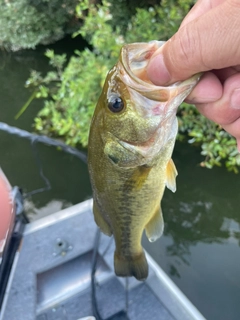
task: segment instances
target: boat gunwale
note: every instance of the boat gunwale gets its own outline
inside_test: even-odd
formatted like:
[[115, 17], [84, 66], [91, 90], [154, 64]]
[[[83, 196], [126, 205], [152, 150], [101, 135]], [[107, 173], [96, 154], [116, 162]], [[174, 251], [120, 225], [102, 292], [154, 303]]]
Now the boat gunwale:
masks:
[[83, 213], [89, 210], [92, 210], [93, 199], [89, 199], [82, 202], [66, 208], [39, 219], [31, 222], [30, 223], [26, 225], [24, 232], [24, 236], [37, 231], [43, 228], [47, 227], [64, 220], [75, 216]]

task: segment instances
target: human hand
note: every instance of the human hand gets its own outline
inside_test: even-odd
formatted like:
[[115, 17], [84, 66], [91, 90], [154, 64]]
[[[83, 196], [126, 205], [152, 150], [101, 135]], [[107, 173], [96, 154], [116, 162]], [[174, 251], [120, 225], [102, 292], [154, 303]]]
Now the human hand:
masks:
[[198, 0], [198, 1], [183, 21], [177, 33], [162, 47], [157, 51], [151, 59], [147, 71], [150, 80], [157, 85], [166, 85], [180, 80], [184, 80], [196, 73], [201, 72], [205, 72], [200, 81], [185, 101], [194, 104], [204, 116], [219, 124], [228, 132], [237, 139], [238, 149], [240, 151], [240, 0]]

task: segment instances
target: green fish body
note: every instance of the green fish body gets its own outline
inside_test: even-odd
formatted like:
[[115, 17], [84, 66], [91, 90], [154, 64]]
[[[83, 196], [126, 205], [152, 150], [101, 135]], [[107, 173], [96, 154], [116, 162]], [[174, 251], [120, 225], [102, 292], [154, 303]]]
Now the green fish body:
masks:
[[145, 229], [149, 241], [154, 241], [162, 235], [164, 226], [160, 203], [166, 186], [175, 193], [176, 187], [175, 179], [177, 172], [171, 157], [177, 133], [177, 121], [176, 114], [177, 108], [190, 92], [199, 79], [199, 74], [188, 80], [166, 87], [155, 86], [146, 77], [146, 67], [149, 60], [154, 53], [164, 42], [154, 41], [149, 43], [136, 43], [127, 45], [122, 48], [119, 60], [108, 74], [100, 97], [95, 110], [90, 129], [88, 155], [88, 164], [94, 199], [93, 210], [96, 223], [105, 234], [114, 236], [116, 247], [114, 258], [115, 273], [119, 276], [133, 276], [139, 280], [144, 280], [148, 274], [148, 266], [141, 242], [142, 234]]

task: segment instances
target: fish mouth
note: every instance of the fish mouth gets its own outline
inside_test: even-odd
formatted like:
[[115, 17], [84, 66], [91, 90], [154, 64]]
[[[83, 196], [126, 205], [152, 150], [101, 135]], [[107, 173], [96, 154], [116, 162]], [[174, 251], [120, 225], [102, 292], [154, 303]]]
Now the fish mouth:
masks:
[[[141, 94], [149, 99], [164, 102], [181, 93], [186, 92], [186, 97], [199, 80], [201, 74], [197, 74], [188, 79], [184, 81], [179, 81], [169, 86], [157, 86], [152, 83], [149, 79], [146, 72], [146, 68], [148, 64], [150, 59], [157, 49], [164, 45], [166, 43], [163, 41], [152, 41], [148, 43], [133, 43], [122, 47], [120, 55], [120, 63], [122, 67], [122, 81], [128, 86]], [[187, 87], [190, 90], [186, 90]]]

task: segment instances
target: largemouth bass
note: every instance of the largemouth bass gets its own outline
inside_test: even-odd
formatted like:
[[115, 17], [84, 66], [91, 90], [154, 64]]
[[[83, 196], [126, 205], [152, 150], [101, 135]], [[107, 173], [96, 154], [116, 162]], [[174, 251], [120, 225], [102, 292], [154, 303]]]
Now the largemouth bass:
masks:
[[141, 242], [142, 235], [144, 228], [149, 241], [155, 241], [162, 235], [164, 226], [160, 203], [166, 186], [175, 193], [177, 171], [171, 158], [176, 138], [178, 125], [176, 115], [177, 108], [188, 95], [199, 79], [199, 74], [185, 81], [176, 83], [167, 87], [154, 86], [147, 77], [146, 67], [152, 55], [165, 42], [153, 41], [149, 43], [136, 43], [125, 45], [121, 50], [119, 60], [109, 72], [95, 110], [90, 129], [88, 156], [88, 164], [94, 199], [93, 210], [96, 223], [105, 234], [114, 236], [116, 248], [114, 256], [115, 273], [119, 276], [133, 276], [139, 280], [144, 280], [148, 274], [148, 266]]

